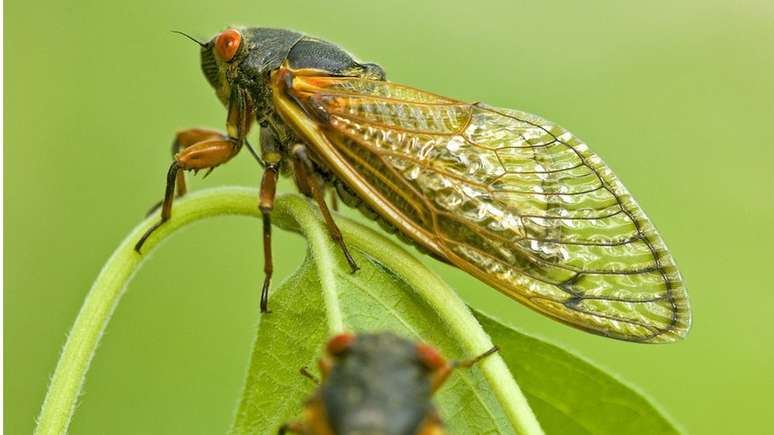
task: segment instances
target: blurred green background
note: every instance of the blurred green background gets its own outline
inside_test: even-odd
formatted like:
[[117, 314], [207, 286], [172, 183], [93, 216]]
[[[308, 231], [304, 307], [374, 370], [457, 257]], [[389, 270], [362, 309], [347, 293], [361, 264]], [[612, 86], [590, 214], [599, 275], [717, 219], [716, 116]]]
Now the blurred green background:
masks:
[[[457, 98], [530, 111], [556, 121], [586, 140], [617, 172], [660, 229], [687, 279], [696, 321], [687, 341], [673, 345], [649, 346], [612, 341], [573, 330], [535, 314], [462, 273], [427, 259], [471, 304], [589, 357], [647, 392], [691, 434], [760, 433], [770, 426], [774, 331], [774, 294], [771, 283], [774, 210], [774, 3], [767, 1], [502, 1], [278, 2], [103, 1], [39, 2], [5, 1], [5, 138], [4, 433], [30, 434], [61, 346], [93, 279], [111, 252], [162, 192], [171, 138], [177, 129], [194, 126], [224, 127], [225, 113], [199, 71], [197, 47], [168, 31], [177, 28], [206, 39], [232, 23], [297, 29], [338, 43], [363, 59], [382, 64], [391, 79]], [[200, 223], [166, 243], [138, 274], [118, 309], [95, 359], [72, 429], [73, 434], [223, 433], [230, 425], [253, 339], [261, 275], [260, 222], [234, 216]], [[232, 184], [257, 186], [261, 172], [246, 152], [205, 180], [191, 180], [193, 189]], [[299, 237], [278, 231], [275, 240], [277, 282], [299, 264], [303, 242]]]

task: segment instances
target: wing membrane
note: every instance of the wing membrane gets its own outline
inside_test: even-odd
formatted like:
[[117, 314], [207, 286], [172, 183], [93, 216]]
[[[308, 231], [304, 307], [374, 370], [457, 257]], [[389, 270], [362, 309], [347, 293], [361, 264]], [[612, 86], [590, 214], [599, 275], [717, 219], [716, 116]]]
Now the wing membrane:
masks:
[[373, 209], [420, 245], [521, 302], [556, 319], [591, 332], [625, 340], [647, 342], [669, 342], [685, 336], [690, 324], [690, 311], [682, 278], [655, 227], [611, 170], [574, 135], [551, 122], [527, 113], [453, 100], [389, 82], [349, 78], [295, 76], [287, 91], [304, 112], [315, 114], [314, 127], [300, 128], [301, 119], [288, 103], [283, 117], [303, 134], [341, 180], [363, 196], [380, 196], [379, 200], [368, 201]]

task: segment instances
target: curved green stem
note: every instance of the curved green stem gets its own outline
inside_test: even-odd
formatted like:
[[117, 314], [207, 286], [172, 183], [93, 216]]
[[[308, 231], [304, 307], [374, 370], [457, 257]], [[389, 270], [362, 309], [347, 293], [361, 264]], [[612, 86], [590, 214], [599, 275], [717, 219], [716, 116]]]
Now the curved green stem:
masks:
[[318, 273], [320, 277], [328, 324], [328, 335], [335, 335], [345, 330], [342, 311], [338, 299], [333, 269], [325, 266], [334, 263], [332, 256], [340, 248], [333, 243], [326, 229], [317, 216], [310, 212], [310, 205], [305, 199], [297, 195], [282, 195], [277, 200], [272, 215], [274, 224], [284, 229], [302, 233], [307, 240], [312, 255], [317, 258], [316, 264]]
[[228, 188], [208, 190], [191, 196], [175, 205], [173, 218], [156, 230], [143, 246], [143, 256], [134, 252], [134, 245], [147, 228], [158, 220], [158, 216], [154, 214], [135, 228], [114, 252], [102, 269], [89, 292], [69, 334], [53, 375], [37, 423], [35, 434], [59, 435], [67, 432], [80, 393], [93, 356], [114, 311], [129, 282], [144, 260], [159, 243], [181, 228], [193, 222], [213, 216], [233, 214], [261, 217], [256, 203], [257, 193], [254, 189]]
[[[182, 227], [205, 218], [231, 214], [261, 217], [256, 201], [259, 193], [254, 189], [229, 187], [209, 190], [194, 194], [176, 204], [173, 218], [155, 232], [145, 243], [143, 256], [133, 250], [135, 242], [158, 217], [152, 216], [136, 227], [116, 250], [100, 272], [85, 301], [70, 332], [51, 381], [38, 421], [35, 434], [62, 434], [67, 432], [86, 374], [99, 342], [128, 283], [144, 260], [159, 243]], [[436, 307], [457, 335], [463, 338], [463, 345], [472, 355], [492, 347], [489, 339], [459, 298], [436, 276], [430, 272], [415, 259], [400, 249], [384, 249], [386, 243], [394, 246], [393, 242], [351, 221], [340, 219], [339, 224], [348, 243], [360, 248], [425, 291], [420, 296]], [[541, 430], [524, 397], [499, 356], [487, 360], [480, 366], [517, 431], [524, 434], [542, 434]], [[303, 232], [307, 237], [324, 238], [311, 246], [331, 246], [319, 223], [314, 223], [315, 218], [307, 201], [296, 195], [285, 195], [276, 202], [274, 223], [286, 229]], [[334, 291], [326, 296], [329, 330], [335, 332], [343, 329], [343, 322]], [[313, 255], [330, 255], [334, 248], [316, 250]], [[318, 230], [308, 231], [315, 226]]]
[[[436, 308], [440, 317], [444, 319], [454, 335], [459, 338], [460, 343], [469, 355], [479, 355], [493, 347], [491, 340], [459, 296], [439, 277], [428, 269], [417, 259], [402, 249], [385, 249], [385, 245], [394, 243], [380, 235], [381, 240], [375, 238], [373, 232], [353, 221], [343, 220], [340, 224], [342, 232], [350, 236], [350, 243], [367, 252], [390, 269], [402, 276], [411, 286], [424, 290], [418, 294], [425, 298], [428, 304]], [[543, 432], [523, 393], [511, 374], [502, 358], [496, 357], [483, 359], [480, 366], [488, 382], [518, 434], [542, 434]]]

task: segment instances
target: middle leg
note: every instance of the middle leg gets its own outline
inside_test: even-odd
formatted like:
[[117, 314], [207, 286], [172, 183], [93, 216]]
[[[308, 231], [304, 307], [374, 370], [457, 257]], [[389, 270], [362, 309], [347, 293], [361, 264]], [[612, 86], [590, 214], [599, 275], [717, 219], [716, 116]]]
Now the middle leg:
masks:
[[269, 313], [268, 304], [268, 299], [271, 280], [273, 272], [273, 264], [271, 238], [271, 213], [273, 209], [276, 192], [276, 185], [279, 171], [277, 163], [267, 164], [262, 178], [260, 190], [259, 207], [262, 215], [263, 227], [264, 272], [264, 278], [260, 301], [260, 309], [261, 313]]

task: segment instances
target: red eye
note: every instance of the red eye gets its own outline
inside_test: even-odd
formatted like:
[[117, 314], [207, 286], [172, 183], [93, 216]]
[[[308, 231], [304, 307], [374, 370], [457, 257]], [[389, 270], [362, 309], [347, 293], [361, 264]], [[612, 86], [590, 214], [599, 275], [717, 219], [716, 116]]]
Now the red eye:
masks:
[[342, 354], [349, 349], [355, 338], [354, 334], [348, 333], [342, 333], [337, 335], [330, 339], [327, 345], [326, 349], [329, 354], [333, 356], [337, 356]]
[[228, 62], [234, 57], [240, 45], [242, 37], [239, 31], [235, 29], [227, 29], [219, 34], [216, 38], [215, 43], [215, 52], [223, 61]]
[[416, 348], [417, 355], [419, 359], [428, 369], [435, 370], [439, 369], [445, 366], [446, 362], [445, 360], [436, 349], [431, 346], [424, 344], [418, 344]]

